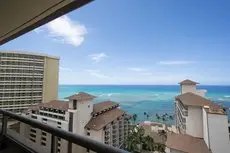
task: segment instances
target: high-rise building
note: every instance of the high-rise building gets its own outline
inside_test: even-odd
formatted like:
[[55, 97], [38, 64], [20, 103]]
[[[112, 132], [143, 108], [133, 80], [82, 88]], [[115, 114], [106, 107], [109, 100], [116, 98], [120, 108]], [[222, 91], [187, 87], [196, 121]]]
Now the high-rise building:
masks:
[[180, 82], [181, 88], [181, 94], [175, 98], [175, 110], [176, 126], [178, 130], [178, 134], [170, 134], [167, 136], [167, 140], [166, 144], [167, 148], [167, 153], [179, 153], [183, 152], [194, 153], [227, 153], [230, 149], [230, 140], [228, 124], [228, 117], [224, 107], [206, 98], [205, 97], [205, 90], [197, 90], [196, 85], [199, 83], [189, 80], [185, 80]]
[[[83, 92], [74, 95], [67, 98], [68, 101], [53, 100], [48, 103], [43, 103], [33, 108], [26, 113], [26, 115], [33, 119], [35, 119], [45, 124], [48, 124], [58, 128], [78, 134], [84, 136], [88, 137], [111, 146], [118, 147], [122, 146], [123, 143], [128, 134], [128, 124], [129, 116], [123, 111], [119, 108], [119, 104], [115, 102], [109, 101], [105, 101], [100, 103], [94, 104], [92, 103], [95, 96], [93, 96]], [[37, 152], [41, 153], [46, 152], [50, 152], [51, 148], [51, 135], [43, 131], [34, 128], [22, 123], [20, 126], [20, 135], [29, 139], [29, 143]], [[70, 143], [62, 139], [58, 139], [58, 143], [57, 148], [58, 153], [81, 153], [90, 152], [90, 150], [81, 147]]]
[[36, 105], [40, 103], [45, 103], [55, 99], [57, 99], [58, 91], [58, 84], [59, 62], [59, 58], [57, 57], [40, 54], [30, 53], [25, 52], [7, 51], [0, 51], [0, 108], [1, 108], [17, 113], [19, 113], [26, 109], [32, 105]]

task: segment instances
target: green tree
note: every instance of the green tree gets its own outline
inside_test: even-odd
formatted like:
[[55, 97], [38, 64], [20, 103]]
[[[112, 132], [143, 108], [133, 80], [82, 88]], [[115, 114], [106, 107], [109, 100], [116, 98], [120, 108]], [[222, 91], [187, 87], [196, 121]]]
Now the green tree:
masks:
[[134, 121], [134, 125], [137, 119], [137, 114], [133, 114], [132, 119]]
[[144, 117], [145, 115], [147, 120], [148, 120], [150, 116], [148, 113], [144, 112]]
[[142, 152], [142, 150], [151, 151], [161, 151], [163, 153], [162, 150], [164, 151], [164, 146], [160, 145], [162, 144], [155, 143], [153, 138], [149, 136], [145, 136], [144, 134], [145, 132], [143, 128], [141, 127], [136, 126], [131, 129], [130, 130], [129, 134], [127, 138], [124, 143], [124, 148], [128, 151], [133, 153]]
[[156, 112], [156, 117], [158, 121], [158, 123], [161, 118]]
[[155, 146], [154, 139], [153, 138], [149, 136], [145, 136], [144, 139], [143, 146], [143, 150], [151, 151], [155, 151]]

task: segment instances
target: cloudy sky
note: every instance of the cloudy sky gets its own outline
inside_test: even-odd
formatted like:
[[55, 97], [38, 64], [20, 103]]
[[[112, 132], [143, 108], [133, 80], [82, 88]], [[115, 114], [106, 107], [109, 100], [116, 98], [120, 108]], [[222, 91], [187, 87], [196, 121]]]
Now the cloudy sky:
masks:
[[140, 0], [97, 0], [83, 7], [57, 19], [31, 32], [4, 45], [0, 46], [0, 50], [16, 50], [46, 53], [52, 55], [60, 56], [60, 84], [174, 84], [186, 78], [192, 79], [203, 84], [230, 84], [230, 1], [226, 0], [215, 1], [209, 0], [145, 0], [144, 2]]

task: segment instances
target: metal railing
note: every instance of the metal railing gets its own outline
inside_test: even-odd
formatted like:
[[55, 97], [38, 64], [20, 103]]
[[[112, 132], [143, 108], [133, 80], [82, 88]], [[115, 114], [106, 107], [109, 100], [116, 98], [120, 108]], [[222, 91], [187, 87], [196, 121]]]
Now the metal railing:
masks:
[[69, 142], [99, 153], [128, 153], [127, 151], [119, 149], [91, 139], [74, 133], [59, 129], [54, 127], [29, 118], [24, 116], [18, 115], [8, 111], [1, 109], [0, 110], [0, 115], [2, 115], [2, 125], [1, 136], [4, 137], [4, 136], [7, 137], [7, 122], [8, 118], [10, 118], [24, 123], [33, 127], [49, 133], [51, 134], [51, 153], [57, 153], [57, 148], [58, 142], [57, 138], [61, 138], [66, 140]]

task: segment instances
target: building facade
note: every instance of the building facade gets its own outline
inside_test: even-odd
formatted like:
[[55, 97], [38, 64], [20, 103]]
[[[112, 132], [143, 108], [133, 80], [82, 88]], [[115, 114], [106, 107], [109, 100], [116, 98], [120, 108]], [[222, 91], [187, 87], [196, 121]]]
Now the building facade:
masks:
[[205, 90], [197, 90], [195, 86], [199, 83], [189, 80], [185, 80], [180, 82], [181, 88], [181, 94], [175, 98], [175, 110], [176, 126], [179, 134], [168, 135], [167, 146], [168, 152], [180, 152], [178, 153], [185, 152], [192, 152], [201, 153], [205, 152], [210, 153], [226, 153], [226, 150], [230, 150], [230, 141], [228, 125], [228, 117], [226, 112], [223, 106], [217, 104], [206, 98], [205, 97]]
[[[69, 101], [64, 101], [54, 100], [47, 103], [42, 103], [35, 107], [30, 109], [25, 115], [42, 122], [42, 123], [51, 125], [55, 127], [75, 133], [80, 135], [85, 136], [98, 141], [114, 147], [119, 147], [123, 144], [124, 140], [128, 134], [128, 130], [129, 116], [123, 111], [119, 109], [119, 104], [111, 101], [107, 101], [95, 104], [92, 103], [95, 97], [86, 93], [81, 92], [67, 98]], [[36, 145], [35, 148], [37, 152], [44, 152], [44, 150], [50, 153], [51, 145], [51, 136], [45, 132], [40, 130], [35, 129], [25, 124], [20, 124], [20, 133], [22, 136], [27, 138]], [[90, 150], [81, 147], [58, 138], [58, 153], [79, 153], [91, 152]]]
[[38, 103], [48, 102], [54, 99], [57, 99], [58, 91], [58, 83], [59, 63], [59, 59], [60, 58], [46, 55], [23, 52], [5, 51], [0, 51], [0, 108], [6, 109], [15, 113], [19, 113], [26, 109], [30, 106], [40, 104]]

